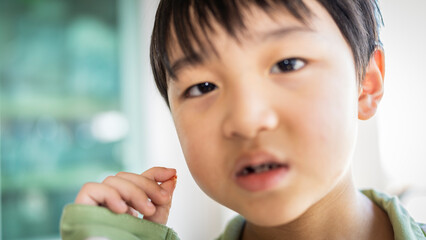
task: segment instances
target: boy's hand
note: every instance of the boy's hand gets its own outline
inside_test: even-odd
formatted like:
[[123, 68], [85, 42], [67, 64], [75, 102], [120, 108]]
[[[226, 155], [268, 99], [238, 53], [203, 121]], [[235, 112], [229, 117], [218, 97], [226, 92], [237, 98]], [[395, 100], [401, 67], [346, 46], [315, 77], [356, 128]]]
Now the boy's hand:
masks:
[[101, 183], [86, 183], [82, 188], [76, 198], [75, 203], [96, 206], [104, 206], [116, 213], [128, 213], [137, 217], [137, 211], [144, 215], [144, 219], [161, 224], [166, 224], [171, 206], [172, 195], [176, 185], [176, 169], [171, 169], [159, 167], [154, 167], [139, 175], [133, 173], [121, 172], [114, 176], [109, 176]]

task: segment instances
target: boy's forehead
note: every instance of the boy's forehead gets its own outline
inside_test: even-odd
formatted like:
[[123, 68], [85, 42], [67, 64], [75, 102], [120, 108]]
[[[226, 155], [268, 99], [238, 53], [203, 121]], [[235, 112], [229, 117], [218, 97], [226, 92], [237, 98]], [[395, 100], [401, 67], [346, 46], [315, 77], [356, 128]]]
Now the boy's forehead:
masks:
[[[267, 36], [269, 32], [287, 29], [308, 29], [307, 25], [294, 17], [288, 10], [281, 6], [278, 6], [278, 9], [270, 10], [266, 12], [258, 7], [254, 6], [249, 6], [251, 7], [242, 10], [243, 22], [244, 26], [237, 27], [232, 35], [227, 29], [211, 16], [209, 16], [209, 27], [202, 26], [193, 14], [190, 15], [192, 20], [190, 28], [192, 28], [191, 36], [188, 36], [191, 46], [197, 54], [201, 53], [204, 55], [215, 55], [215, 50], [221, 46], [215, 46], [224, 39], [236, 41], [239, 43], [246, 41], [257, 42], [262, 40]], [[171, 61], [185, 56], [184, 52], [177, 35], [176, 26], [172, 25], [170, 27], [170, 40], [168, 43], [168, 50]]]
[[221, 49], [221, 44], [225, 44], [230, 41], [235, 41], [241, 46], [247, 43], [253, 44], [260, 43], [271, 38], [280, 37], [288, 33], [295, 32], [314, 32], [322, 28], [317, 25], [332, 25], [337, 28], [335, 22], [324, 8], [314, 0], [306, 0], [305, 3], [310, 11], [309, 16], [305, 16], [301, 20], [283, 6], [279, 5], [272, 9], [264, 10], [254, 4], [242, 10], [243, 22], [244, 26], [236, 29], [235, 33], [231, 33], [211, 15], [210, 17], [209, 27], [202, 26], [193, 14], [191, 25], [192, 31], [192, 36], [187, 37], [193, 51], [190, 55], [185, 49], [189, 46], [183, 46], [182, 41], [179, 41], [177, 31], [175, 26], [171, 25], [170, 30], [171, 39], [168, 43], [168, 54], [173, 72], [187, 65], [196, 64], [202, 62], [204, 58], [219, 57], [217, 49]]

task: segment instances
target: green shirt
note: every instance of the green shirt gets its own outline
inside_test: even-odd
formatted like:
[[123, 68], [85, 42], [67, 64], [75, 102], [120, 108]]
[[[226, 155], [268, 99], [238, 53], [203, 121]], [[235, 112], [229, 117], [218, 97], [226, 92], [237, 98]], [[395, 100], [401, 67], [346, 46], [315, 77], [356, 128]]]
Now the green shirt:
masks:
[[[92, 206], [73, 204], [65, 206], [61, 221], [61, 234], [63, 240], [80, 240], [92, 237], [103, 237], [112, 240], [138, 240], [142, 239], [157, 240], [178, 240], [179, 238], [172, 229], [165, 226], [148, 221], [136, 218], [127, 214], [115, 214], [105, 208]], [[395, 240], [426, 240], [426, 233], [422, 231], [422, 227], [426, 230], [426, 225], [421, 225], [415, 222], [401, 205], [396, 197], [391, 197], [383, 193], [372, 190], [365, 190], [361, 192], [387, 212], [393, 227], [394, 231]], [[241, 234], [245, 221], [242, 216], [237, 216], [229, 222], [224, 232], [216, 240], [238, 240]]]

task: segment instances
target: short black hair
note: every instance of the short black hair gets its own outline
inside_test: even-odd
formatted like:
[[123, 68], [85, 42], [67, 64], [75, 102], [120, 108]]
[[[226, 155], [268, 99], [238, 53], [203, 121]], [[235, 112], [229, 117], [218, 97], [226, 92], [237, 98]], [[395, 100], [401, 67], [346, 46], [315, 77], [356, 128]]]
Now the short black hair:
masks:
[[[246, 29], [244, 22], [243, 11], [251, 7], [257, 7], [267, 12], [279, 6], [285, 7], [294, 17], [303, 22], [312, 14], [303, 0], [161, 0], [158, 7], [151, 39], [150, 54], [151, 65], [155, 81], [158, 89], [168, 105], [167, 82], [168, 77], [175, 77], [170, 61], [170, 46], [172, 39], [177, 41], [178, 45], [185, 56], [189, 56], [191, 61], [198, 62], [202, 60], [195, 52], [196, 48], [203, 50], [213, 45], [204, 46], [200, 38], [208, 39], [207, 32], [212, 30], [212, 21], [216, 22], [231, 36], [237, 39], [237, 33]], [[377, 47], [381, 45], [379, 34], [380, 29], [383, 24], [382, 16], [376, 0], [317, 0], [328, 12], [334, 20], [351, 48], [354, 57], [357, 79], [359, 83], [364, 79], [366, 70], [371, 57]], [[195, 29], [202, 29], [201, 33]]]

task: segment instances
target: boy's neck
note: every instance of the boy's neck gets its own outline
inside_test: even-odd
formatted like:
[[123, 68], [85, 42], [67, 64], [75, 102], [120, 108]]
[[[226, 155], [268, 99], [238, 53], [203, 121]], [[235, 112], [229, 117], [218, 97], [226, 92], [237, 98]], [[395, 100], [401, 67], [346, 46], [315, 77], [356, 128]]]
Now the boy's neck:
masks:
[[242, 240], [277, 239], [289, 239], [293, 240], [312, 239], [326, 239], [330, 240], [337, 239], [363, 239], [367, 240], [374, 239], [393, 239], [393, 229], [387, 214], [380, 208], [364, 195], [357, 190], [354, 186], [350, 171], [342, 182], [324, 198], [309, 209], [301, 216], [293, 222], [281, 226], [273, 227], [260, 227], [247, 222], [244, 228], [243, 233]]

